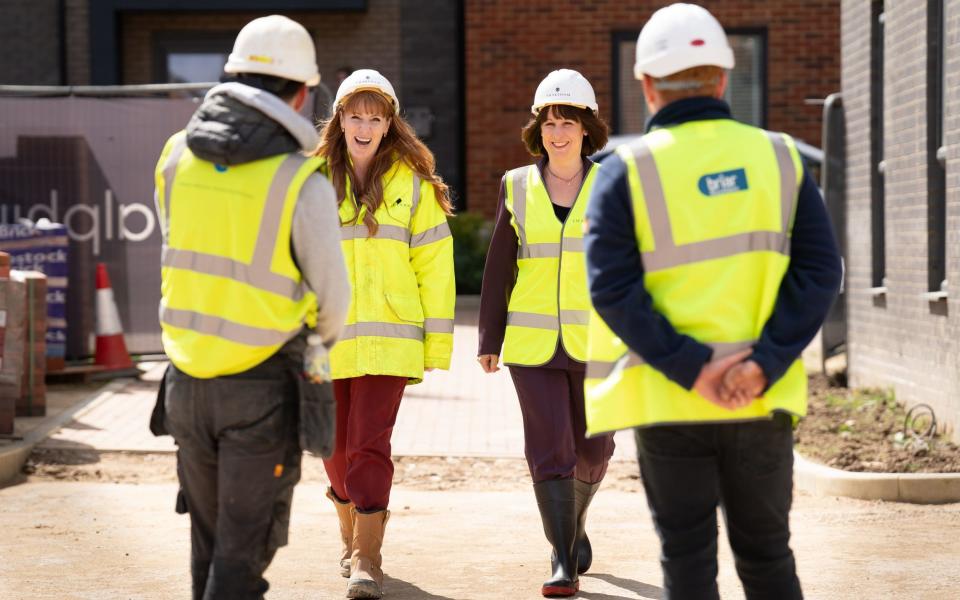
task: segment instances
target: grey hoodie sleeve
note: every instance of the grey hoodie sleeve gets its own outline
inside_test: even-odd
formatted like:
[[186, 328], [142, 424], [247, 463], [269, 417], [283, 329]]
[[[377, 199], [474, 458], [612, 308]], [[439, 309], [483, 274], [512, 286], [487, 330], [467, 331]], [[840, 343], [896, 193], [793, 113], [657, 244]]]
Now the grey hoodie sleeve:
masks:
[[292, 243], [295, 259], [307, 285], [317, 296], [318, 310], [316, 330], [328, 348], [332, 347], [341, 333], [347, 314], [351, 297], [351, 290], [341, 249], [340, 225], [334, 188], [327, 179], [317, 173], [308, 177], [301, 189], [294, 211], [292, 229]]

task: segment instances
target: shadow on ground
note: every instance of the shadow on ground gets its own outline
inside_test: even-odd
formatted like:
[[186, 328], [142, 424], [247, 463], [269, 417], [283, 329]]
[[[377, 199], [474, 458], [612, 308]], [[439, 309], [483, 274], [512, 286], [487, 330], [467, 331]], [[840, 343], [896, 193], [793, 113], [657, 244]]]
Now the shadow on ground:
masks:
[[[664, 597], [662, 588], [649, 584], [626, 578], [616, 576], [604, 573], [589, 573], [581, 577], [592, 577], [618, 587], [635, 593], [645, 600], [660, 600]], [[582, 591], [578, 593], [578, 597], [593, 600], [622, 600], [622, 597], [603, 593], [595, 593]]]
[[385, 595], [398, 600], [404, 599], [415, 600], [457, 600], [451, 597], [434, 594], [424, 590], [411, 583], [385, 575], [384, 578], [384, 589]]

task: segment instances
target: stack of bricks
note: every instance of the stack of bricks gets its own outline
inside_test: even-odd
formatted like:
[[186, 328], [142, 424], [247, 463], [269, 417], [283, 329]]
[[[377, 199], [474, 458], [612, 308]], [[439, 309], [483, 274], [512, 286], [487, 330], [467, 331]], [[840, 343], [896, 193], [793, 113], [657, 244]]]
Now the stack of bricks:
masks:
[[[45, 374], [46, 358], [46, 299], [47, 285], [46, 276], [36, 271], [9, 271], [6, 278], [0, 277], [0, 311], [5, 317], [4, 347], [0, 369], [0, 408], [13, 405], [16, 416], [45, 416], [46, 400]], [[5, 425], [0, 417], [0, 427]]]

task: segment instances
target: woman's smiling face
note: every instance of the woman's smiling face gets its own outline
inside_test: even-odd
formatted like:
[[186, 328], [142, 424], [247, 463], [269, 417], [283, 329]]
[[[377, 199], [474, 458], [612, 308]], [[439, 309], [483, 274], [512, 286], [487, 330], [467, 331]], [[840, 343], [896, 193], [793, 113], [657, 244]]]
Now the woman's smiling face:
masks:
[[542, 143], [548, 154], [549, 158], [555, 161], [563, 157], [572, 156], [580, 157], [585, 131], [581, 123], [573, 119], [564, 118], [553, 110], [553, 106], [543, 109], [549, 111], [541, 126]]
[[352, 108], [346, 107], [341, 114], [340, 123], [344, 131], [348, 151], [354, 162], [365, 162], [374, 157], [381, 142], [389, 130], [391, 119], [377, 112], [370, 112], [370, 109], [361, 104]]

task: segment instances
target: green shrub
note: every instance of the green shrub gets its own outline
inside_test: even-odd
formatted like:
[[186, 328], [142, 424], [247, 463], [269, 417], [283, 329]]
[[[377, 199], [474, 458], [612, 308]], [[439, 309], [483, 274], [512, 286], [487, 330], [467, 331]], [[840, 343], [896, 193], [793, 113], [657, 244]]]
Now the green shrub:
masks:
[[490, 238], [493, 228], [493, 223], [479, 215], [472, 213], [460, 213], [449, 219], [449, 225], [452, 233], [453, 239], [457, 294], [480, 294], [483, 271]]

